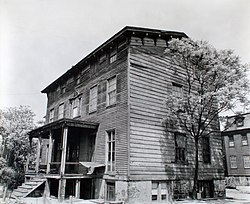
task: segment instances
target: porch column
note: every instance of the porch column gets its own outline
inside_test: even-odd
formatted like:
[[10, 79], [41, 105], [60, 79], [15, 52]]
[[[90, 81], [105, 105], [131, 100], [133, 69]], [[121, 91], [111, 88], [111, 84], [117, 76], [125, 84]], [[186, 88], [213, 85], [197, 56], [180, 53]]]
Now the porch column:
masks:
[[40, 160], [41, 148], [41, 137], [39, 137], [37, 141], [37, 148], [36, 163], [35, 171], [38, 175], [39, 171]]
[[78, 179], [76, 180], [75, 193], [75, 198], [80, 199], [80, 180]]
[[61, 159], [60, 176], [58, 192], [58, 196], [59, 200], [60, 201], [64, 200], [65, 196], [66, 179], [63, 178], [65, 173], [66, 154], [67, 152], [67, 141], [68, 131], [68, 127], [64, 127], [63, 132], [63, 139], [62, 150]]
[[53, 143], [52, 133], [50, 130], [49, 139], [49, 146], [48, 150], [47, 165], [46, 174], [49, 174], [50, 172], [50, 166], [52, 158], [51, 159], [52, 155]]

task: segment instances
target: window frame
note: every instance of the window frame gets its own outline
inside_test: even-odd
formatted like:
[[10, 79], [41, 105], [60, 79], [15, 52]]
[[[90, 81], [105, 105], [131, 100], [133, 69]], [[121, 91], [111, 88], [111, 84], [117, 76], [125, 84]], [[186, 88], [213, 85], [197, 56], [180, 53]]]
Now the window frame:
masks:
[[[97, 84], [93, 86], [92, 86], [89, 91], [89, 113], [92, 113], [97, 111], [97, 107], [98, 93], [98, 86]], [[96, 97], [92, 97], [93, 95], [94, 94], [90, 91], [94, 90], [95, 87], [96, 89]], [[92, 104], [93, 100], [94, 102], [96, 103]]]
[[[207, 164], [211, 164], [211, 151], [210, 138], [208, 137], [202, 137], [202, 153], [203, 163]], [[207, 148], [207, 149], [205, 148], [206, 146]]]
[[244, 117], [236, 117], [235, 120], [236, 127], [243, 127], [244, 125]]
[[[237, 159], [236, 155], [230, 155], [229, 158], [230, 168], [233, 169], [237, 169], [238, 167], [237, 163]], [[232, 158], [235, 158], [235, 160], [232, 160]], [[231, 165], [234, 164], [236, 165]]]
[[55, 109], [53, 108], [51, 108], [49, 112], [49, 123], [56, 121], [55, 120]]
[[[58, 110], [58, 119], [60, 119], [64, 118], [64, 107], [65, 109], [64, 105], [66, 104], [62, 103], [60, 105], [59, 103]], [[62, 110], [59, 108], [62, 107]], [[62, 112], [61, 113], [61, 111], [62, 111]]]
[[[187, 159], [187, 137], [185, 133], [177, 132], [174, 133], [175, 149], [175, 162], [178, 163], [186, 163]], [[177, 137], [179, 137], [177, 136], [183, 137], [185, 141], [182, 142], [185, 144], [185, 147], [178, 147]]]
[[112, 50], [111, 51], [109, 55], [109, 64], [111, 64], [115, 62], [116, 60], [117, 62], [117, 49], [115, 48]]
[[[168, 182], [166, 181], [151, 181], [151, 200], [152, 202], [167, 201], [168, 197]], [[155, 185], [153, 184], [156, 184], [156, 188], [152, 187]], [[163, 188], [163, 185], [164, 183], [166, 188]], [[156, 196], [156, 199], [153, 199], [153, 197], [155, 198]], [[163, 200], [163, 196], [165, 196], [164, 198]]]
[[182, 86], [181, 84], [174, 82], [172, 82], [172, 95], [177, 98], [182, 99], [184, 96], [183, 84]]
[[[116, 75], [112, 77], [111, 76], [108, 80], [107, 78], [107, 86], [106, 90], [107, 88], [106, 95], [106, 105], [107, 107], [111, 106], [116, 105], [117, 101], [117, 75]], [[110, 84], [111, 80], [115, 80], [115, 89], [110, 90], [111, 88], [110, 89]], [[114, 93], [114, 103], [113, 101], [111, 105], [110, 100], [111, 102], [110, 97], [111, 99], [110, 95], [113, 91]]]
[[[243, 163], [244, 169], [250, 169], [250, 155], [243, 155]], [[246, 162], [245, 158], [249, 158], [248, 159]], [[246, 166], [246, 164], [247, 164], [247, 165]]]
[[[111, 180], [107, 181], [106, 182], [106, 200], [109, 201], [115, 201], [116, 197], [115, 195], [116, 193], [116, 186], [115, 181], [109, 181]], [[110, 192], [110, 187], [114, 189], [112, 190], [113, 192], [113, 196], [110, 198], [111, 195], [110, 194], [111, 190]]]
[[[72, 119], [79, 117], [80, 117], [81, 113], [81, 97], [78, 97], [70, 99], [71, 109], [71, 118], [74, 118]], [[76, 112], [76, 116], [74, 110], [77, 109]]]
[[[228, 135], [228, 144], [229, 148], [231, 148], [235, 147], [234, 136], [235, 135]], [[230, 140], [230, 138], [231, 138], [231, 139]]]
[[[115, 129], [111, 129], [106, 131], [106, 163], [106, 173], [111, 173], [111, 174], [115, 172], [116, 170], [116, 131]], [[110, 134], [112, 135], [109, 135]]]
[[[247, 134], [243, 134], [242, 136], [241, 134], [241, 142], [242, 146], [248, 146], [248, 139]], [[244, 136], [244, 140], [243, 138]]]

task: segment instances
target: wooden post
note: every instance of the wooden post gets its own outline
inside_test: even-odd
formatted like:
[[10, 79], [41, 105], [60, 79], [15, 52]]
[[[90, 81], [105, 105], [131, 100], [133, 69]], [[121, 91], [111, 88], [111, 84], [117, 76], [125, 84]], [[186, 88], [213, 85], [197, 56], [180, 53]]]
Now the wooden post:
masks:
[[75, 197], [76, 199], [80, 199], [80, 180], [78, 179], [76, 180], [75, 193]]
[[38, 175], [39, 171], [40, 160], [41, 146], [41, 137], [39, 137], [37, 141], [37, 148], [36, 163], [35, 171]]
[[60, 201], [64, 200], [65, 196], [66, 179], [62, 178], [64, 177], [65, 169], [66, 158], [67, 148], [67, 141], [68, 131], [68, 127], [64, 127], [63, 132], [63, 139], [62, 150], [61, 159], [60, 176], [58, 192], [58, 196], [59, 200]]
[[46, 174], [49, 174], [50, 172], [50, 166], [52, 158], [51, 159], [52, 155], [53, 143], [52, 133], [50, 130], [49, 139], [49, 146], [48, 150], [47, 165]]

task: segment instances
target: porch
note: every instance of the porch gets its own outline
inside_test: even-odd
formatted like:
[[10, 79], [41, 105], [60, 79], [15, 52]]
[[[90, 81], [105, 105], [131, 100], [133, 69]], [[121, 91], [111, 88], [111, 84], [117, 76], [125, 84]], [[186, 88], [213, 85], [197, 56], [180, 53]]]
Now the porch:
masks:
[[[45, 187], [46, 194], [48, 195], [52, 194], [62, 200], [69, 195], [76, 196], [76, 198], [80, 198], [80, 183], [86, 182], [91, 184], [94, 179], [102, 177], [105, 165], [100, 163], [95, 163], [95, 143], [98, 124], [96, 123], [84, 121], [69, 119], [65, 119], [65, 118], [45, 125], [34, 130], [29, 133], [30, 141], [35, 140], [37, 146], [36, 159], [32, 164], [29, 160], [27, 163], [26, 174], [26, 178], [36, 177], [38, 174], [47, 179]], [[65, 190], [70, 188], [72, 191]]]

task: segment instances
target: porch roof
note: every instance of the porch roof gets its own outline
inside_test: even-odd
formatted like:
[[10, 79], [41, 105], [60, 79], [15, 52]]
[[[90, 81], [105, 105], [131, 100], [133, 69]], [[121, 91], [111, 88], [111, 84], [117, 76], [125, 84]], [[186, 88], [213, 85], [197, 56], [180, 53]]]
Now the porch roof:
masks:
[[88, 129], [93, 130], [97, 130], [99, 123], [92, 122], [88, 121], [72, 119], [64, 118], [61, 119], [53, 122], [52, 122], [40, 127], [33, 130], [28, 133], [30, 138], [45, 134], [50, 131], [56, 129], [64, 127], [72, 127]]

